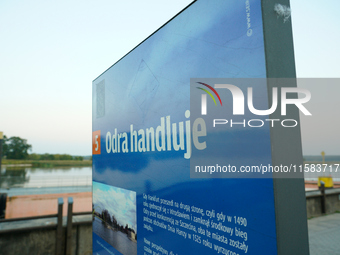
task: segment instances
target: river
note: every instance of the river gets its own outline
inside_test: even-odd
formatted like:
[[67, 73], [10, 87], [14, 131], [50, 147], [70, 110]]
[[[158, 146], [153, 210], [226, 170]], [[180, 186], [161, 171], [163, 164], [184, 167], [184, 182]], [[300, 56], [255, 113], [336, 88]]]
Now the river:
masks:
[[63, 167], [43, 168], [21, 167], [10, 167], [2, 166], [0, 174], [0, 193], [4, 192], [9, 194], [9, 196], [14, 195], [38, 194], [53, 193], [80, 192], [91, 191], [92, 181], [92, 167]]
[[94, 217], [93, 226], [93, 232], [95, 233], [120, 252], [125, 255], [137, 255], [137, 243], [132, 241], [128, 238], [126, 234], [125, 234], [120, 231], [116, 231], [108, 228], [103, 224], [101, 220], [96, 217]]

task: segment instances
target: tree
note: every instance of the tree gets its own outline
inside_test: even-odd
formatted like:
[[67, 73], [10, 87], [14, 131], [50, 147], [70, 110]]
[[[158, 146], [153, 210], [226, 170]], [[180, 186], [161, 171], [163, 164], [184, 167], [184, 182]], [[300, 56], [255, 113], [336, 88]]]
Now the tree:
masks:
[[27, 140], [23, 139], [19, 137], [12, 137], [8, 138], [4, 135], [3, 154], [7, 159], [24, 159], [28, 158], [28, 151], [32, 149], [32, 146], [29, 144], [27, 144]]
[[83, 157], [81, 156], [75, 156], [74, 155], [73, 160], [82, 161], [83, 161]]
[[107, 209], [104, 209], [102, 212], [102, 219], [103, 219], [105, 223], [107, 223], [111, 225], [112, 221], [111, 223], [111, 218], [109, 213]]
[[33, 153], [29, 155], [28, 159], [33, 160], [40, 160], [40, 155], [35, 153]]

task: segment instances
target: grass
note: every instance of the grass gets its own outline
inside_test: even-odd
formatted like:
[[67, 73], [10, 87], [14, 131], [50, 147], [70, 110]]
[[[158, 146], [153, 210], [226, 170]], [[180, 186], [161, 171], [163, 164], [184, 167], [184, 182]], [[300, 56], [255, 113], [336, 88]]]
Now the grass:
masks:
[[1, 163], [3, 164], [1, 165], [21, 165], [23, 164], [28, 165], [32, 165], [32, 167], [55, 167], [74, 166], [92, 166], [92, 161], [90, 160], [85, 160], [81, 161], [75, 160], [19, 160], [3, 159]]

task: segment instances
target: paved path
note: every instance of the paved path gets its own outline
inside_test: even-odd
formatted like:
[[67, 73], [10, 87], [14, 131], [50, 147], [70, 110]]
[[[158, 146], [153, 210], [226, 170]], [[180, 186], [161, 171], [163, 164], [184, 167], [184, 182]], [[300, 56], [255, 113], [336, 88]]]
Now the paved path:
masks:
[[72, 193], [50, 194], [26, 195], [7, 197], [6, 212], [5, 217], [6, 219], [15, 218], [29, 217], [33, 216], [46, 215], [56, 214], [58, 209], [57, 206], [57, 202], [59, 197], [63, 198], [64, 202], [63, 209], [63, 215], [66, 216], [67, 214], [67, 202], [68, 197], [72, 197], [74, 202], [73, 205], [73, 212], [92, 212], [92, 192], [80, 192], [78, 193]]
[[340, 255], [340, 213], [335, 213], [335, 214], [324, 216], [322, 216], [308, 220], [309, 243], [310, 249], [310, 255]]

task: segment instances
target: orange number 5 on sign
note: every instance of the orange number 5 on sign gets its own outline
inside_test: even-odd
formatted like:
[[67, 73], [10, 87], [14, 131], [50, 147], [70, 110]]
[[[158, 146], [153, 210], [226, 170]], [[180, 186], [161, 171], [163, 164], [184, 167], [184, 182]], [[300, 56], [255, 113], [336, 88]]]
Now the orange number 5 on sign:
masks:
[[101, 154], [101, 149], [100, 134], [100, 130], [96, 131], [95, 130], [92, 134], [92, 154]]

